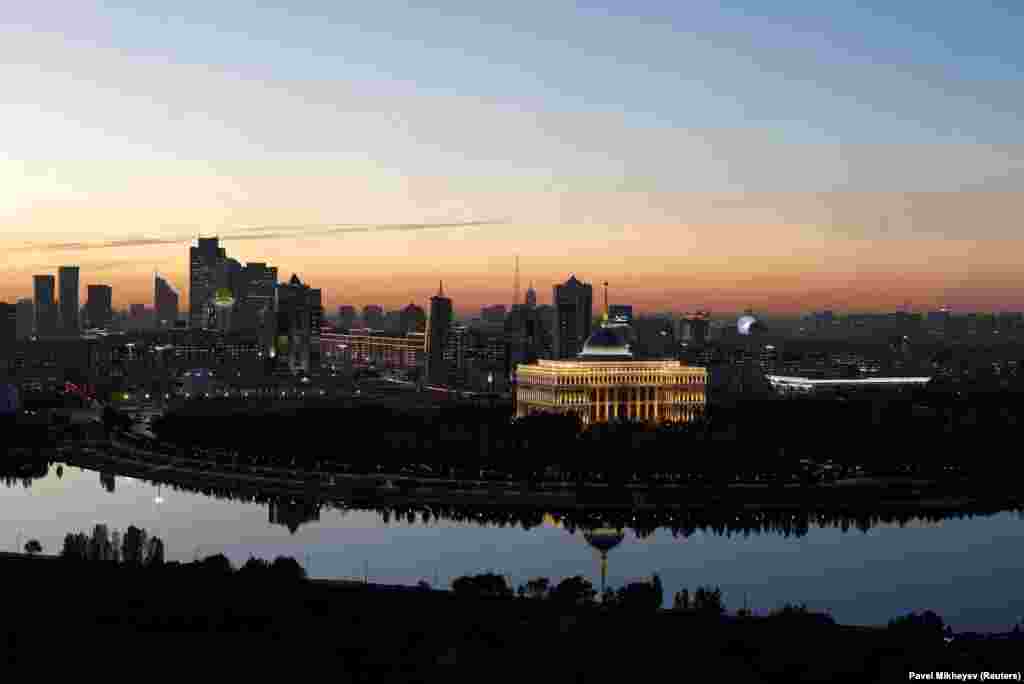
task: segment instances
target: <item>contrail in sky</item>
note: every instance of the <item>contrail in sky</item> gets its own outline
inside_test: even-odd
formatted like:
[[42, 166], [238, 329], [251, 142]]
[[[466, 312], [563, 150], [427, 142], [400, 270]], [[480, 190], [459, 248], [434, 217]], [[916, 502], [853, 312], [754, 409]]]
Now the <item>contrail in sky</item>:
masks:
[[[388, 232], [408, 232], [430, 230], [483, 227], [506, 224], [506, 220], [477, 220], [472, 221], [441, 223], [372, 224], [330, 224], [254, 227], [234, 229], [242, 232], [220, 235], [220, 239], [228, 241], [294, 239], [309, 236], [326, 236], [359, 233]], [[191, 242], [195, 236], [187, 236], [160, 238], [156, 237], [142, 237], [95, 242], [38, 243], [14, 248], [8, 251], [76, 251], [162, 245], [179, 244]]]

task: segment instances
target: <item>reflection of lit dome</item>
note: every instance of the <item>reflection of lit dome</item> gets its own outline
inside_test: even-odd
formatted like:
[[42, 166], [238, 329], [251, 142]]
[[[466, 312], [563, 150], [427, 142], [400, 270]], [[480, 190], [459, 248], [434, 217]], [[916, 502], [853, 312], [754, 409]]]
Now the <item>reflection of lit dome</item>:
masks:
[[598, 357], [607, 357], [615, 359], [631, 359], [633, 355], [630, 349], [629, 337], [630, 329], [629, 325], [618, 323], [605, 323], [587, 339], [579, 356], [582, 359]]
[[599, 528], [584, 532], [584, 538], [588, 544], [603, 554], [606, 554], [624, 541], [624, 531], [611, 528]]
[[220, 307], [229, 307], [233, 305], [235, 300], [231, 291], [227, 288], [219, 288], [214, 295], [214, 305]]
[[752, 315], [748, 314], [740, 317], [737, 322], [737, 329], [740, 335], [750, 335], [753, 330], [758, 326], [758, 319]]

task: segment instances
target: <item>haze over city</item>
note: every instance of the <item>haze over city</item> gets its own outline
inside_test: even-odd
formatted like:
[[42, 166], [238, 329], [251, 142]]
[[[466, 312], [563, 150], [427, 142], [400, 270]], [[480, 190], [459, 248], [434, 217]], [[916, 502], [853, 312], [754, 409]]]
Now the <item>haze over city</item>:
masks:
[[890, 310], [903, 305], [989, 311], [1021, 310], [1022, 139], [1020, 19], [1010, 10], [981, 4], [875, 3], [842, 9], [802, 3], [657, 3], [612, 7], [530, 2], [492, 6], [449, 2], [442, 11], [387, 2], [356, 6], [312, 1], [284, 12], [237, 2], [185, 2], [132, 9], [96, 2], [38, 3], [5, 8], [0, 37], [6, 141], [0, 168], [0, 254], [7, 265], [0, 300], [31, 295], [31, 275], [77, 263], [83, 282], [111, 283], [116, 307], [147, 300], [155, 267], [188, 294], [186, 246], [198, 235], [217, 236], [237, 260], [270, 262], [323, 288], [325, 306], [424, 303], [443, 278], [460, 311], [511, 300], [513, 255], [520, 255], [523, 288], [532, 280], [543, 302], [571, 272], [591, 282], [611, 281], [617, 298], [643, 310], [706, 308], [718, 311]]

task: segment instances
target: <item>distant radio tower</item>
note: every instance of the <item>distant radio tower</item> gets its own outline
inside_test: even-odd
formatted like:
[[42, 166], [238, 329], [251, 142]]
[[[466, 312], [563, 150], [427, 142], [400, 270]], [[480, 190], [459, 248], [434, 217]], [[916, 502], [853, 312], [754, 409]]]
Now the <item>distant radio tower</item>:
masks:
[[512, 302], [513, 306], [519, 303], [520, 283], [519, 261], [519, 257], [517, 254], [515, 257], [514, 286], [513, 300]]

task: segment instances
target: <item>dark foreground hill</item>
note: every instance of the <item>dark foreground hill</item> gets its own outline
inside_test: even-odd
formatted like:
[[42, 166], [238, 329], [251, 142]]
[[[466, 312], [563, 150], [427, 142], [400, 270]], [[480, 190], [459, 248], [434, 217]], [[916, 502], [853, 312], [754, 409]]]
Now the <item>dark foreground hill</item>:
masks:
[[171, 676], [197, 681], [229, 676], [250, 679], [322, 677], [331, 681], [574, 682], [688, 680], [706, 673], [722, 681], [906, 681], [910, 672], [960, 672], [1009, 671], [1019, 663], [1014, 642], [979, 641], [945, 644], [938, 635], [896, 635], [890, 630], [841, 627], [810, 620], [767, 618], [738, 620], [664, 611], [644, 614], [561, 607], [537, 600], [468, 598], [441, 591], [322, 583], [268, 576], [258, 580], [197, 565], [141, 569], [94, 562], [0, 557], [0, 572], [6, 593], [0, 613], [0, 666], [38, 675], [65, 671], [98, 680]]

